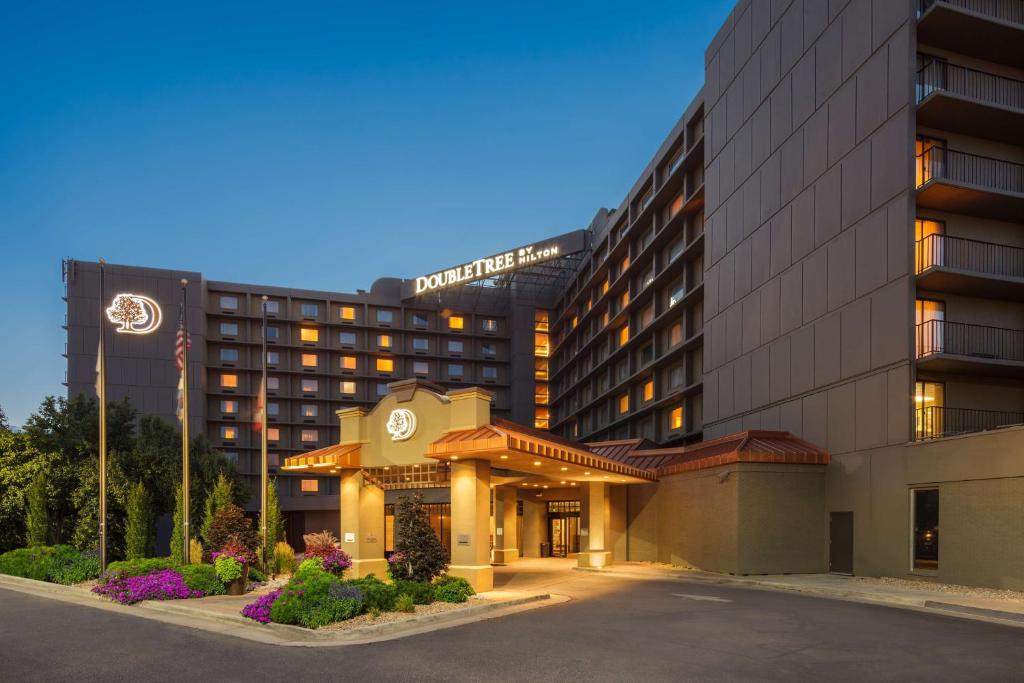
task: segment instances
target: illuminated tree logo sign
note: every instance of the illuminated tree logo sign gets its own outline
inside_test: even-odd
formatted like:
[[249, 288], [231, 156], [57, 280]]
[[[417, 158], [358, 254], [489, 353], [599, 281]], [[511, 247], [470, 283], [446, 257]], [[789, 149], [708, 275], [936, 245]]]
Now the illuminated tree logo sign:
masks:
[[145, 335], [153, 332], [159, 327], [161, 320], [161, 312], [157, 303], [151, 298], [141, 295], [130, 293], [120, 293], [115, 296], [110, 307], [106, 309], [108, 320], [120, 326], [115, 330], [119, 333]]
[[416, 415], [410, 410], [402, 408], [393, 410], [390, 414], [386, 424], [386, 428], [393, 441], [402, 441], [407, 440], [413, 436], [416, 430], [417, 424]]

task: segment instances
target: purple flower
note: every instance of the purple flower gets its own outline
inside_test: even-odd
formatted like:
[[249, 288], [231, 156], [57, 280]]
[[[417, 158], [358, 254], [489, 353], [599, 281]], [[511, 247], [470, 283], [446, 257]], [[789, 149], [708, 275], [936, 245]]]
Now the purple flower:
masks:
[[92, 587], [92, 592], [108, 597], [122, 604], [133, 604], [146, 600], [165, 600], [203, 597], [204, 592], [189, 589], [180, 574], [173, 570], [162, 570], [145, 575], [132, 577], [112, 576], [108, 582]]
[[273, 604], [280, 595], [282, 591], [278, 589], [262, 595], [258, 597], [255, 601], [243, 607], [241, 611], [242, 615], [263, 624], [270, 623], [270, 612]]
[[350, 556], [344, 550], [336, 549], [322, 556], [323, 566], [324, 570], [333, 574], [339, 575], [352, 566], [352, 561]]

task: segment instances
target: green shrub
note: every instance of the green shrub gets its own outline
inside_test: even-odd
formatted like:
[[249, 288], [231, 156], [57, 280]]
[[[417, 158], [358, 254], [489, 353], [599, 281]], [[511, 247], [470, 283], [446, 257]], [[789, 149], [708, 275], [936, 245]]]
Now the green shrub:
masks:
[[100, 575], [100, 562], [97, 550], [82, 552], [75, 551], [74, 555], [63, 558], [55, 558], [50, 580], [55, 583], [66, 585], [72, 585], [95, 579]]
[[359, 614], [363, 606], [358, 594], [354, 593], [349, 594], [337, 592], [343, 588], [337, 578], [314, 566], [287, 584], [271, 608], [271, 620], [276, 623], [299, 625], [309, 628], [317, 628], [339, 621], [351, 618]]
[[0, 573], [8, 575], [45, 581], [50, 573], [51, 563], [49, 556], [50, 548], [45, 546], [16, 549], [0, 555]]
[[249, 552], [254, 554], [259, 547], [259, 538], [251, 520], [246, 517], [244, 511], [234, 504], [229, 503], [216, 510], [211, 523], [206, 532], [205, 543], [205, 548], [208, 553], [219, 552], [230, 542], [237, 543], [245, 547]]
[[396, 586], [382, 581], [372, 574], [362, 578], [349, 580], [346, 584], [357, 588], [363, 592], [365, 608], [369, 611], [378, 611], [382, 612], [393, 611], [398, 595], [398, 590]]
[[409, 613], [415, 612], [415, 606], [416, 604], [412, 596], [408, 594], [400, 594], [396, 600], [395, 605], [395, 611]]
[[275, 574], [292, 573], [295, 571], [295, 553], [291, 546], [287, 543], [282, 541], [277, 543], [274, 548], [271, 568], [271, 572]]
[[435, 580], [433, 587], [435, 601], [436, 600], [444, 602], [459, 603], [467, 601], [469, 597], [475, 594], [475, 591], [466, 579], [449, 575], [445, 575]]
[[[128, 560], [146, 558], [152, 550], [155, 533], [152, 515], [152, 509], [151, 499], [144, 486], [140, 481], [129, 488], [126, 509], [127, 520], [124, 539], [125, 543], [125, 553]], [[180, 559], [174, 563], [180, 563]]]
[[170, 556], [176, 565], [180, 565], [184, 563], [184, 554], [185, 550], [184, 537], [184, 527], [183, 492], [181, 484], [178, 484], [175, 491], [175, 499], [174, 508], [172, 516], [172, 532], [170, 542]]
[[189, 564], [177, 567], [176, 570], [182, 577], [189, 589], [201, 591], [206, 595], [224, 595], [226, 591], [224, 584], [217, 576], [214, 566], [207, 564]]
[[241, 578], [244, 574], [245, 565], [234, 557], [227, 555], [220, 555], [214, 562], [215, 572], [219, 579], [226, 584]]
[[189, 562], [192, 564], [203, 564], [203, 548], [201, 542], [195, 538], [190, 538], [189, 545]]
[[49, 534], [49, 518], [45, 474], [40, 470], [33, 479], [29, 487], [27, 497], [27, 510], [25, 519], [27, 530], [27, 542], [30, 547], [44, 547], [47, 542]]
[[128, 576], [139, 576], [166, 569], [174, 569], [174, 565], [173, 560], [169, 557], [162, 557], [158, 558], [142, 558], [130, 560], [118, 561], [108, 563], [107, 571], [112, 574], [119, 572], [123, 572]]
[[447, 567], [447, 555], [437, 535], [431, 526], [421, 493], [417, 492], [410, 496], [400, 496], [395, 509], [394, 527], [395, 553], [394, 562], [389, 562], [389, 572], [392, 577], [427, 582], [444, 572]]
[[248, 580], [255, 582], [266, 582], [266, 575], [261, 572], [256, 566], [250, 565], [249, 569]]
[[296, 578], [303, 578], [309, 574], [316, 574], [325, 573], [323, 566], [323, 562], [322, 558], [316, 557], [305, 559], [300, 563], [294, 574]]
[[433, 586], [429, 583], [415, 581], [401, 580], [396, 580], [395, 585], [397, 590], [400, 595], [406, 595], [411, 596], [415, 604], [422, 605], [430, 604], [434, 601], [433, 590]]
[[68, 585], [96, 578], [99, 574], [99, 562], [97, 554], [91, 551], [83, 553], [69, 545], [59, 545], [51, 547], [43, 546], [12, 550], [0, 556], [0, 574], [4, 574], [42, 581], [48, 581]]

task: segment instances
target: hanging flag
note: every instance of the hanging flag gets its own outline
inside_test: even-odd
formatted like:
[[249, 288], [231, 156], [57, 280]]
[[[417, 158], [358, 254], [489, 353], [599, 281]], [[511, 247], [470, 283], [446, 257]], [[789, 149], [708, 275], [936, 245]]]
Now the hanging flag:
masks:
[[177, 390], [177, 404], [176, 413], [180, 422], [184, 423], [184, 401], [185, 355], [186, 349], [191, 351], [191, 335], [185, 330], [184, 319], [184, 309], [179, 306], [179, 324], [176, 335], [175, 356], [175, 361], [179, 376]]
[[256, 400], [255, 410], [253, 416], [253, 430], [257, 432], [262, 432], [263, 412], [265, 409], [265, 387], [264, 380], [261, 379], [259, 391]]
[[[97, 358], [95, 372], [95, 381], [94, 385], [97, 398], [101, 395], [101, 363], [102, 343], [98, 341]], [[101, 332], [102, 334], [102, 327]]]

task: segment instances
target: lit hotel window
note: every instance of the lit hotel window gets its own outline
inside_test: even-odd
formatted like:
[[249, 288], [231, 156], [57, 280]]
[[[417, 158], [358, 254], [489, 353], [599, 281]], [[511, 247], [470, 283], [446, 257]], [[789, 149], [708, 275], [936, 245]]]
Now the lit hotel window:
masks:
[[387, 358], [377, 358], [376, 361], [376, 370], [379, 372], [384, 372], [389, 373], [393, 371], [394, 367], [394, 363], [393, 359]]
[[269, 300], [265, 302], [266, 306], [266, 310], [268, 314], [278, 314], [280, 309], [279, 301]]
[[352, 332], [341, 332], [339, 335], [339, 343], [344, 346], [354, 346], [356, 343], [356, 334]]
[[427, 375], [429, 372], [429, 364], [424, 361], [414, 361], [413, 366], [413, 370], [414, 374], [421, 375]]
[[238, 301], [237, 297], [231, 296], [220, 296], [220, 306], [222, 309], [233, 310], [238, 310]]
[[548, 360], [545, 358], [535, 358], [535, 380], [548, 380]]
[[234, 374], [229, 374], [225, 373], [220, 375], [220, 383], [221, 387], [226, 388], [238, 388], [238, 375]]
[[318, 380], [314, 379], [303, 379], [301, 383], [301, 389], [303, 393], [316, 393], [318, 390]]
[[238, 324], [234, 323], [222, 322], [219, 327], [221, 335], [226, 336], [238, 336]]
[[618, 399], [618, 412], [623, 415], [629, 411], [629, 398], [628, 394], [622, 394]]
[[377, 343], [378, 347], [383, 348], [391, 348], [392, 344], [392, 336], [384, 334], [382, 335], [377, 335]]
[[341, 356], [340, 361], [340, 368], [344, 370], [355, 370], [357, 367], [357, 360], [355, 356]]
[[317, 365], [317, 354], [303, 353], [301, 356], [301, 362], [303, 367], [311, 368], [315, 368]]
[[314, 328], [300, 328], [300, 337], [301, 341], [306, 342], [318, 342], [319, 338], [319, 333], [318, 329]]
[[672, 430], [677, 430], [683, 428], [683, 408], [681, 407], [676, 407], [671, 410], [669, 418], [669, 428]]
[[629, 340], [629, 328], [628, 324], [620, 328], [617, 333], [619, 346], [625, 345]]
[[224, 400], [220, 402], [220, 408], [222, 413], [229, 414], [236, 414], [238, 411], [238, 405], [237, 401], [229, 400]]
[[640, 317], [640, 327], [645, 328], [653, 322], [654, 312], [654, 308], [653, 304], [651, 304], [641, 310]]
[[305, 443], [315, 443], [318, 439], [318, 431], [311, 429], [302, 429], [301, 432], [301, 441]]
[[340, 306], [340, 318], [343, 320], [351, 321], [355, 320], [355, 308], [352, 306]]
[[609, 320], [609, 311], [606, 309], [601, 316], [601, 324], [602, 328], [607, 327]]
[[276, 427], [269, 427], [267, 431], [267, 435], [268, 441], [274, 442], [279, 441], [280, 437], [280, 429]]
[[619, 271], [620, 275], [625, 272], [628, 268], [630, 264], [630, 260], [628, 254], [621, 263]]
[[648, 286], [653, 282], [654, 278], [654, 269], [652, 265], [647, 271], [645, 271], [641, 277], [642, 288], [646, 288]]
[[278, 377], [267, 377], [267, 387], [268, 391], [275, 391], [279, 389], [280, 381]]
[[463, 342], [456, 340], [449, 340], [447, 343], [448, 352], [453, 353], [462, 353], [464, 348]]
[[221, 348], [220, 351], [220, 360], [223, 362], [237, 362], [239, 358], [239, 354], [238, 349], [228, 348]]
[[303, 417], [310, 418], [314, 418], [318, 416], [318, 406], [314, 404], [303, 404], [301, 407], [301, 413]]
[[574, 315], [571, 320], [571, 326], [574, 330], [577, 327], [578, 323], [578, 315]]
[[643, 401], [651, 401], [654, 397], [654, 384], [653, 380], [648, 380], [643, 386]]
[[275, 365], [279, 364], [279, 352], [275, 351], [267, 351], [267, 365]]
[[600, 291], [601, 295], [606, 294], [609, 288], [609, 284], [610, 284], [608, 279], [605, 279], [601, 286]]
[[449, 328], [453, 330], [462, 330], [464, 327], [464, 318], [461, 316], [457, 316], [453, 315], [449, 317], [448, 322]]
[[357, 385], [355, 381], [340, 381], [340, 393], [347, 395], [354, 395], [357, 390]]
[[496, 320], [492, 319], [483, 319], [481, 323], [482, 329], [485, 332], [489, 333], [493, 333], [497, 331], [498, 325]]
[[228, 441], [234, 441], [237, 437], [237, 428], [234, 426], [230, 426], [226, 425], [221, 427], [221, 439]]
[[549, 401], [549, 385], [542, 383], [535, 383], [535, 404], [540, 405], [547, 405]]
[[393, 323], [394, 316], [392, 311], [388, 310], [376, 310], [376, 316], [377, 322], [383, 324], [389, 324]]
[[620, 297], [620, 308], [624, 308], [629, 304], [630, 296], [628, 290], [622, 293]]
[[549, 410], [546, 408], [535, 408], [535, 422], [534, 424], [535, 428], [546, 429], [549, 427]]
[[303, 303], [300, 307], [300, 312], [303, 317], [316, 317], [318, 314], [318, 304]]
[[319, 488], [318, 484], [318, 480], [312, 479], [302, 479], [300, 485], [300, 489], [303, 494], [313, 494], [318, 493]]

